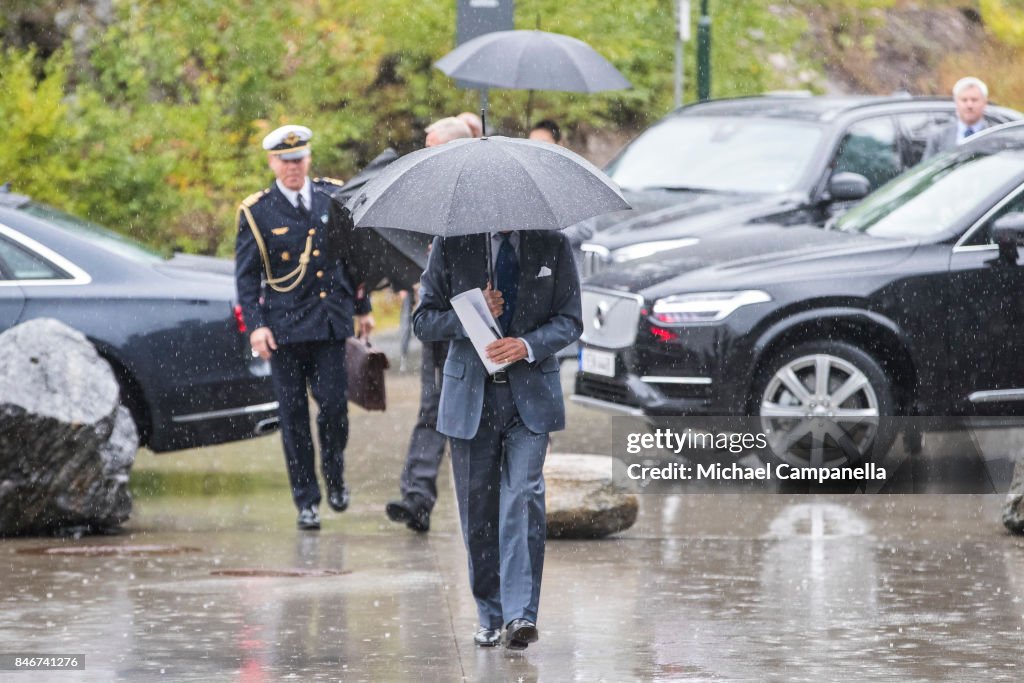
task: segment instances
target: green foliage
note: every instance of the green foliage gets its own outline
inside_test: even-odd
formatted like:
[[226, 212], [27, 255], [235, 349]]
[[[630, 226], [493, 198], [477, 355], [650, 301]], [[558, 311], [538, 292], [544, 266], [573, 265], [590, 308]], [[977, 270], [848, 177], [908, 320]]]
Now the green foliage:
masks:
[[980, 0], [980, 8], [982, 16], [990, 30], [1004, 43], [1009, 46], [1018, 47], [1024, 46], [1024, 8], [1018, 0]]
[[[12, 179], [15, 188], [161, 247], [228, 255], [233, 245], [235, 208], [242, 197], [268, 184], [271, 177], [258, 143], [266, 132], [282, 123], [301, 122], [314, 129], [314, 169], [320, 174], [347, 177], [389, 144], [404, 152], [422, 145], [423, 129], [433, 118], [477, 108], [477, 92], [461, 90], [431, 65], [455, 46], [455, 0], [294, 0], [137, 0], [115, 4], [117, 18], [73, 64], [66, 50], [42, 62], [36, 53], [8, 51], [0, 64], [0, 115], [14, 144], [0, 160], [0, 181]], [[674, 39], [673, 0], [517, 0], [517, 28], [541, 28], [585, 39], [620, 69], [635, 86], [629, 91], [593, 95], [535, 92], [532, 118], [554, 117], [568, 129], [639, 129], [672, 108]], [[713, 96], [752, 94], [790, 85], [765, 57], [774, 51], [785, 55], [807, 27], [802, 17], [760, 0], [710, 0], [713, 23]], [[529, 93], [497, 90], [491, 92], [491, 122], [508, 134], [522, 133]], [[695, 99], [695, 40], [686, 45], [686, 100]], [[700, 2], [692, 2], [694, 28]]]

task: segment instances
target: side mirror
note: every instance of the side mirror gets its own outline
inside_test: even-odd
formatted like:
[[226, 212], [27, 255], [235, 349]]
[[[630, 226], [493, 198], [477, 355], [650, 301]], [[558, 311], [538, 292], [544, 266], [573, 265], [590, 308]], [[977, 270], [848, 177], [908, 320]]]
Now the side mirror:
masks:
[[1018, 246], [1024, 242], [1024, 213], [1012, 212], [1002, 216], [992, 224], [992, 239], [998, 245], [1000, 256], [1012, 263], [1016, 263], [1018, 258]]
[[831, 175], [828, 184], [828, 191], [832, 201], [854, 201], [862, 199], [870, 193], [871, 189], [869, 180], [861, 174], [845, 171]]

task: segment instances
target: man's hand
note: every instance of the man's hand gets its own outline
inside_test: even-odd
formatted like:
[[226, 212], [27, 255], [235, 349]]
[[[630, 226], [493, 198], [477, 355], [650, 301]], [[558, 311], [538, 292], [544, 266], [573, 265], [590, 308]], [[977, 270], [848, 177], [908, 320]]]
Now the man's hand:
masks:
[[277, 345], [272, 332], [269, 327], [265, 327], [256, 328], [250, 335], [250, 344], [253, 350], [264, 360], [269, 360], [273, 351], [277, 351]]
[[493, 317], [497, 320], [502, 315], [504, 302], [501, 290], [492, 289], [490, 281], [487, 285], [483, 292], [486, 301], [489, 309]]
[[521, 339], [512, 337], [505, 337], [489, 344], [485, 349], [488, 359], [499, 364], [509, 364], [527, 358], [528, 354], [526, 345]]
[[375, 322], [372, 314], [361, 315], [356, 316], [356, 336], [365, 338], [369, 336], [372, 331], [375, 327]]

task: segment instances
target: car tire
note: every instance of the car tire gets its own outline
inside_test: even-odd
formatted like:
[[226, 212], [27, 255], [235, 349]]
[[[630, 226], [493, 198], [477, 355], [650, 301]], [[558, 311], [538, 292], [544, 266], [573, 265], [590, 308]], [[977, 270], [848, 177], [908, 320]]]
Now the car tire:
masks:
[[873, 356], [851, 343], [843, 341], [814, 340], [780, 351], [763, 363], [753, 384], [749, 398], [749, 414], [760, 418], [761, 428], [768, 436], [771, 454], [780, 460], [795, 466], [835, 467], [884, 457], [892, 443], [895, 430], [892, 418], [897, 410], [893, 382], [882, 366]]

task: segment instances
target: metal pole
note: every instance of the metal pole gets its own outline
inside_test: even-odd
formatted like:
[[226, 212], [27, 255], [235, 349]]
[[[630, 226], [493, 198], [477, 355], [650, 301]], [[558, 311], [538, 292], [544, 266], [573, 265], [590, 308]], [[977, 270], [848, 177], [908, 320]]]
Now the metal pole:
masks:
[[482, 122], [482, 135], [487, 136], [486, 123], [486, 112], [488, 108], [488, 88], [480, 88], [478, 91]]
[[682, 44], [682, 37], [678, 28], [681, 17], [681, 10], [680, 3], [674, 3], [675, 7], [676, 21], [675, 63], [674, 80], [674, 104], [675, 108], [681, 107], [682, 103], [683, 73], [683, 68], [682, 59], [683, 55]]
[[698, 22], [697, 41], [697, 66], [698, 88], [698, 100], [703, 101], [710, 99], [711, 85], [711, 19], [708, 13], [708, 0], [701, 0], [701, 15]]
[[683, 43], [690, 40], [690, 0], [677, 0], [674, 2], [675, 14], [676, 41], [675, 50], [675, 108], [682, 107], [684, 88], [684, 50]]

